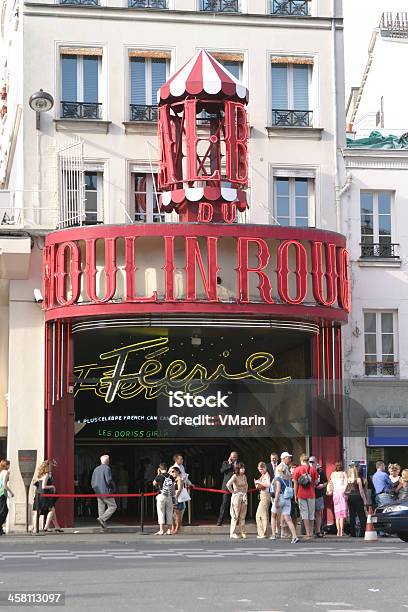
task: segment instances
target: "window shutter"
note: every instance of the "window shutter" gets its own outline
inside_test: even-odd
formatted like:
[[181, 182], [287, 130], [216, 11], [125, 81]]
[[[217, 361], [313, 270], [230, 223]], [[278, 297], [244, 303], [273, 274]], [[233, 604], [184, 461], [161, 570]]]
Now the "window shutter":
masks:
[[83, 56], [83, 78], [84, 102], [92, 103], [96, 103], [99, 101], [98, 88], [98, 83], [99, 61], [98, 57], [92, 56]]
[[293, 67], [293, 104], [294, 102], [293, 110], [305, 111], [309, 111], [309, 66], [295, 65]]
[[274, 64], [272, 67], [272, 108], [275, 110], [288, 110], [288, 89], [287, 66]]
[[137, 57], [138, 58], [131, 58], [130, 62], [131, 84], [131, 104], [135, 104], [146, 105], [146, 91], [145, 68], [145, 59]]
[[166, 82], [166, 60], [162, 59], [157, 59], [153, 58], [151, 61], [152, 65], [152, 105], [157, 105], [157, 92], [162, 85]]
[[67, 55], [61, 57], [62, 90], [62, 101], [73, 102], [79, 101], [77, 99], [77, 56], [71, 56]]

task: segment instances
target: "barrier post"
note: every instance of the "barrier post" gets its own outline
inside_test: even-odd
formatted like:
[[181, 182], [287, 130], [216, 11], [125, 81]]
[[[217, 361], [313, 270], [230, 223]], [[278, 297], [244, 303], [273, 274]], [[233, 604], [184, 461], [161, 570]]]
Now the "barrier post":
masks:
[[144, 494], [142, 491], [140, 499], [141, 500], [140, 513], [140, 527], [142, 534], [144, 530]]

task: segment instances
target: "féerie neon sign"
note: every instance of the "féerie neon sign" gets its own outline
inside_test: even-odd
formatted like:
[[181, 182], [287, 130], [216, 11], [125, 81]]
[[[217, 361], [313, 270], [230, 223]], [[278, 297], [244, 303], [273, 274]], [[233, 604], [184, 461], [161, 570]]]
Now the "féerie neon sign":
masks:
[[[143, 395], [147, 399], [154, 399], [160, 396], [171, 397], [174, 391], [181, 391], [187, 394], [197, 394], [207, 390], [212, 383], [222, 380], [228, 381], [253, 380], [267, 384], [281, 384], [289, 382], [291, 377], [271, 378], [267, 375], [275, 360], [271, 353], [260, 351], [252, 354], [246, 358], [244, 370], [236, 373], [229, 372], [224, 363], [220, 363], [213, 372], [209, 372], [207, 367], [199, 363], [194, 364], [190, 370], [185, 360], [175, 359], [166, 366], [159, 359], [169, 351], [167, 336], [143, 341], [103, 353], [99, 357], [102, 363], [94, 363], [76, 366], [74, 371], [77, 379], [75, 387], [75, 396], [84, 391], [92, 391], [108, 403], [112, 403], [116, 398], [127, 400]], [[141, 360], [137, 371], [125, 372], [130, 355], [141, 354]]]

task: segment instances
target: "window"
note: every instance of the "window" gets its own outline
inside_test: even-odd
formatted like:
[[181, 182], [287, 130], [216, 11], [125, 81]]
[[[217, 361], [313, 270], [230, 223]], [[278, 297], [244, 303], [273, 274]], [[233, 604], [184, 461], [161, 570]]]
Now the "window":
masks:
[[242, 78], [242, 62], [238, 61], [226, 60], [219, 59], [220, 64], [230, 72], [236, 79], [241, 80]]
[[396, 257], [396, 245], [392, 243], [392, 196], [391, 192], [375, 192], [361, 191], [360, 196], [361, 230], [361, 258], [382, 257]]
[[364, 314], [364, 331], [365, 353], [365, 375], [370, 376], [395, 376], [397, 372], [397, 368], [398, 364], [395, 360], [395, 349], [396, 313], [392, 311], [384, 312], [366, 311]]
[[311, 65], [305, 64], [272, 63], [272, 124], [276, 126], [291, 127], [306, 127], [312, 125], [312, 113], [309, 109], [309, 83], [311, 75]]
[[168, 64], [168, 60], [163, 58], [137, 57], [130, 57], [130, 121], [157, 121], [157, 93], [160, 88], [167, 80]]
[[275, 177], [274, 182], [275, 204], [275, 215], [276, 220], [280, 225], [287, 226], [307, 227], [315, 224], [309, 222], [311, 215], [311, 199], [314, 189], [314, 180], [307, 178], [295, 178]]
[[85, 171], [84, 175], [85, 183], [85, 224], [92, 225], [103, 222], [103, 193], [102, 189], [103, 183], [103, 176], [102, 172], [90, 171]]
[[99, 92], [99, 87], [101, 64], [101, 56], [88, 54], [61, 54], [61, 115], [63, 118], [86, 119], [101, 119], [101, 106]]
[[154, 175], [145, 173], [133, 173], [134, 212], [134, 220], [137, 222], [144, 222], [148, 223], [164, 221], [164, 214], [159, 213], [157, 186], [157, 176], [155, 173]]

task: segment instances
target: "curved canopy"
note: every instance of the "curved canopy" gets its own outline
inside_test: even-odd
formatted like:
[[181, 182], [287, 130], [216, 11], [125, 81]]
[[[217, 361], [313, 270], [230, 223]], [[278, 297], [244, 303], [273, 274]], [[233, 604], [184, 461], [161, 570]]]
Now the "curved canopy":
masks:
[[166, 103], [185, 98], [189, 96], [206, 97], [210, 96], [226, 98], [242, 102], [248, 102], [249, 93], [246, 87], [227, 70], [217, 60], [204, 50], [200, 50], [158, 90], [158, 103]]

